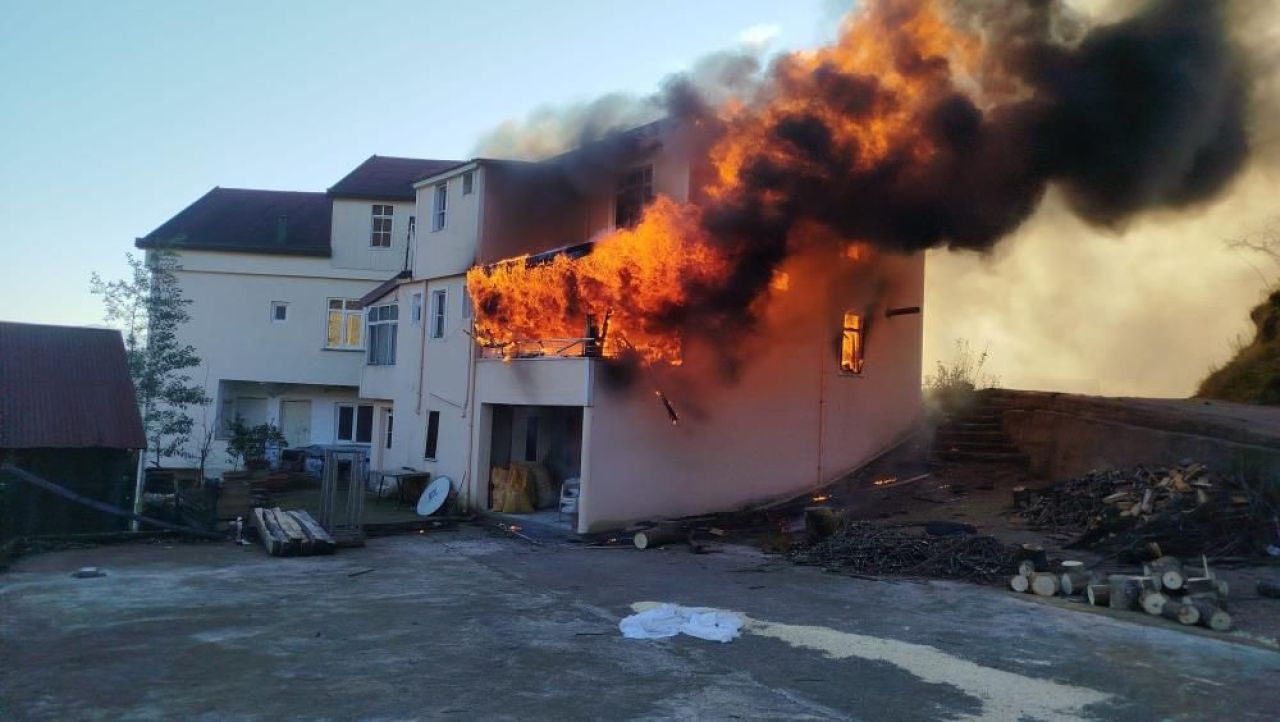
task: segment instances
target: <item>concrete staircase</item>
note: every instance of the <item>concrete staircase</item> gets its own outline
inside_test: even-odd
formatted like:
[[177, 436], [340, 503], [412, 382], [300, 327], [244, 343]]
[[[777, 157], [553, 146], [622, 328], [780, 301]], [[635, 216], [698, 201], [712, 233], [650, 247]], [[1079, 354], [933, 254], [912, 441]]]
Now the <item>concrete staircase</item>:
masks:
[[1018, 449], [1003, 429], [1002, 414], [1005, 404], [1001, 399], [979, 392], [972, 403], [947, 414], [936, 430], [932, 448], [933, 458], [946, 462], [999, 463], [1027, 466], [1030, 458]]

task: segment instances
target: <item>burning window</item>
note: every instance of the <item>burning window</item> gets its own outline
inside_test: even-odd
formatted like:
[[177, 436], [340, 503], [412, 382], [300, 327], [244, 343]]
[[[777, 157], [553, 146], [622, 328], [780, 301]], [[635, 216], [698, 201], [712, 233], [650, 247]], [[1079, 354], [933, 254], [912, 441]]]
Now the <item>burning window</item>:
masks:
[[615, 197], [615, 228], [630, 228], [640, 221], [644, 209], [653, 199], [653, 169], [651, 164], [625, 172], [619, 180]]
[[845, 312], [843, 319], [843, 325], [840, 363], [842, 373], [857, 375], [862, 374], [864, 359], [863, 316], [855, 312]]

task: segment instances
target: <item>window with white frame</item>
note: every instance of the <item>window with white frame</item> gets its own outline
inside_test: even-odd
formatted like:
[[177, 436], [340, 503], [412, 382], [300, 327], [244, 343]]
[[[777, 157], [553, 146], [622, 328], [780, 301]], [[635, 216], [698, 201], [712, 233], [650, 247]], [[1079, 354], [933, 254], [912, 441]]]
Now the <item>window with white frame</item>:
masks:
[[435, 185], [432, 227], [432, 231], [439, 231], [444, 229], [446, 221], [447, 203], [448, 199], [447, 194], [447, 182], [443, 182]]
[[394, 206], [389, 205], [373, 204], [372, 213], [370, 243], [370, 247], [387, 248], [391, 247], [394, 210]]
[[393, 411], [388, 411], [386, 415], [386, 420], [385, 435], [384, 448], [388, 449], [392, 448], [393, 437], [394, 415]]
[[274, 323], [283, 323], [287, 321], [288, 317], [288, 302], [274, 301], [271, 304], [270, 320]]
[[462, 195], [470, 195], [474, 189], [474, 172], [468, 171], [462, 175]]
[[645, 207], [653, 200], [653, 171], [652, 164], [626, 171], [619, 179], [615, 196], [615, 228], [630, 228], [640, 221]]
[[471, 318], [473, 310], [472, 307], [472, 300], [468, 289], [464, 283], [462, 290], [462, 314], [463, 318]]
[[445, 289], [437, 289], [432, 292], [430, 326], [430, 337], [434, 339], [440, 339], [445, 336], [447, 299], [447, 293]]
[[363, 314], [358, 299], [344, 299], [332, 298], [327, 300], [326, 348], [343, 350], [362, 349]]
[[411, 299], [411, 322], [417, 324], [421, 322], [423, 309], [423, 295], [420, 291], [412, 294]]
[[391, 303], [369, 307], [367, 314], [367, 365], [395, 365], [398, 318], [398, 304]]
[[374, 406], [369, 404], [362, 404], [340, 403], [337, 407], [336, 432], [335, 437], [338, 442], [344, 442], [362, 444], [372, 443], [374, 411]]

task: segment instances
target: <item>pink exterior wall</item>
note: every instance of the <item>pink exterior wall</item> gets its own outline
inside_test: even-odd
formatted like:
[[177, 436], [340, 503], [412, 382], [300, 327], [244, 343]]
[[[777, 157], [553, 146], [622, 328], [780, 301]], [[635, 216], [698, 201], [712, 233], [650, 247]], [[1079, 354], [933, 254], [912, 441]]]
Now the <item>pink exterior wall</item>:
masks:
[[[880, 257], [839, 280], [821, 281], [833, 259], [811, 259], [790, 264], [790, 290], [775, 295], [760, 333], [742, 349], [744, 361], [735, 380], [725, 380], [719, 359], [707, 349], [688, 348], [685, 365], [639, 374], [626, 389], [611, 388], [604, 374], [597, 374], [585, 424], [580, 531], [606, 530], [633, 521], [730, 510], [806, 491], [858, 467], [902, 438], [919, 418], [921, 397], [922, 315], [884, 317], [887, 308], [923, 305], [924, 254], [909, 257]], [[864, 373], [856, 378], [839, 371], [839, 341], [843, 311], [863, 309], [868, 320]], [[654, 392], [658, 387], [667, 394], [681, 418], [674, 426]]]

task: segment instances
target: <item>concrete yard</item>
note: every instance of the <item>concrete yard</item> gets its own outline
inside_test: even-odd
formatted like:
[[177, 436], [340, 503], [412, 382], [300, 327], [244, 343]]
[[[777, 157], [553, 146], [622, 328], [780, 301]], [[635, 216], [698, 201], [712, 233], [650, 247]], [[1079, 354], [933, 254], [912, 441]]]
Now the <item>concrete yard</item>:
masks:
[[[133, 544], [41, 554], [22, 559], [0, 578], [0, 719], [666, 719], [1067, 720], [1274, 719], [1280, 707], [1280, 653], [1255, 645], [1037, 603], [998, 590], [951, 583], [874, 582], [797, 568], [739, 546], [700, 556], [676, 549], [644, 552], [495, 538], [478, 528], [380, 539], [330, 557], [282, 559], [228, 544]], [[747, 617], [744, 636], [726, 645], [683, 636], [657, 641], [624, 640], [616, 625], [638, 602], [663, 601], [731, 610]], [[70, 573], [88, 564], [104, 569], [106, 577], [76, 580]]]

